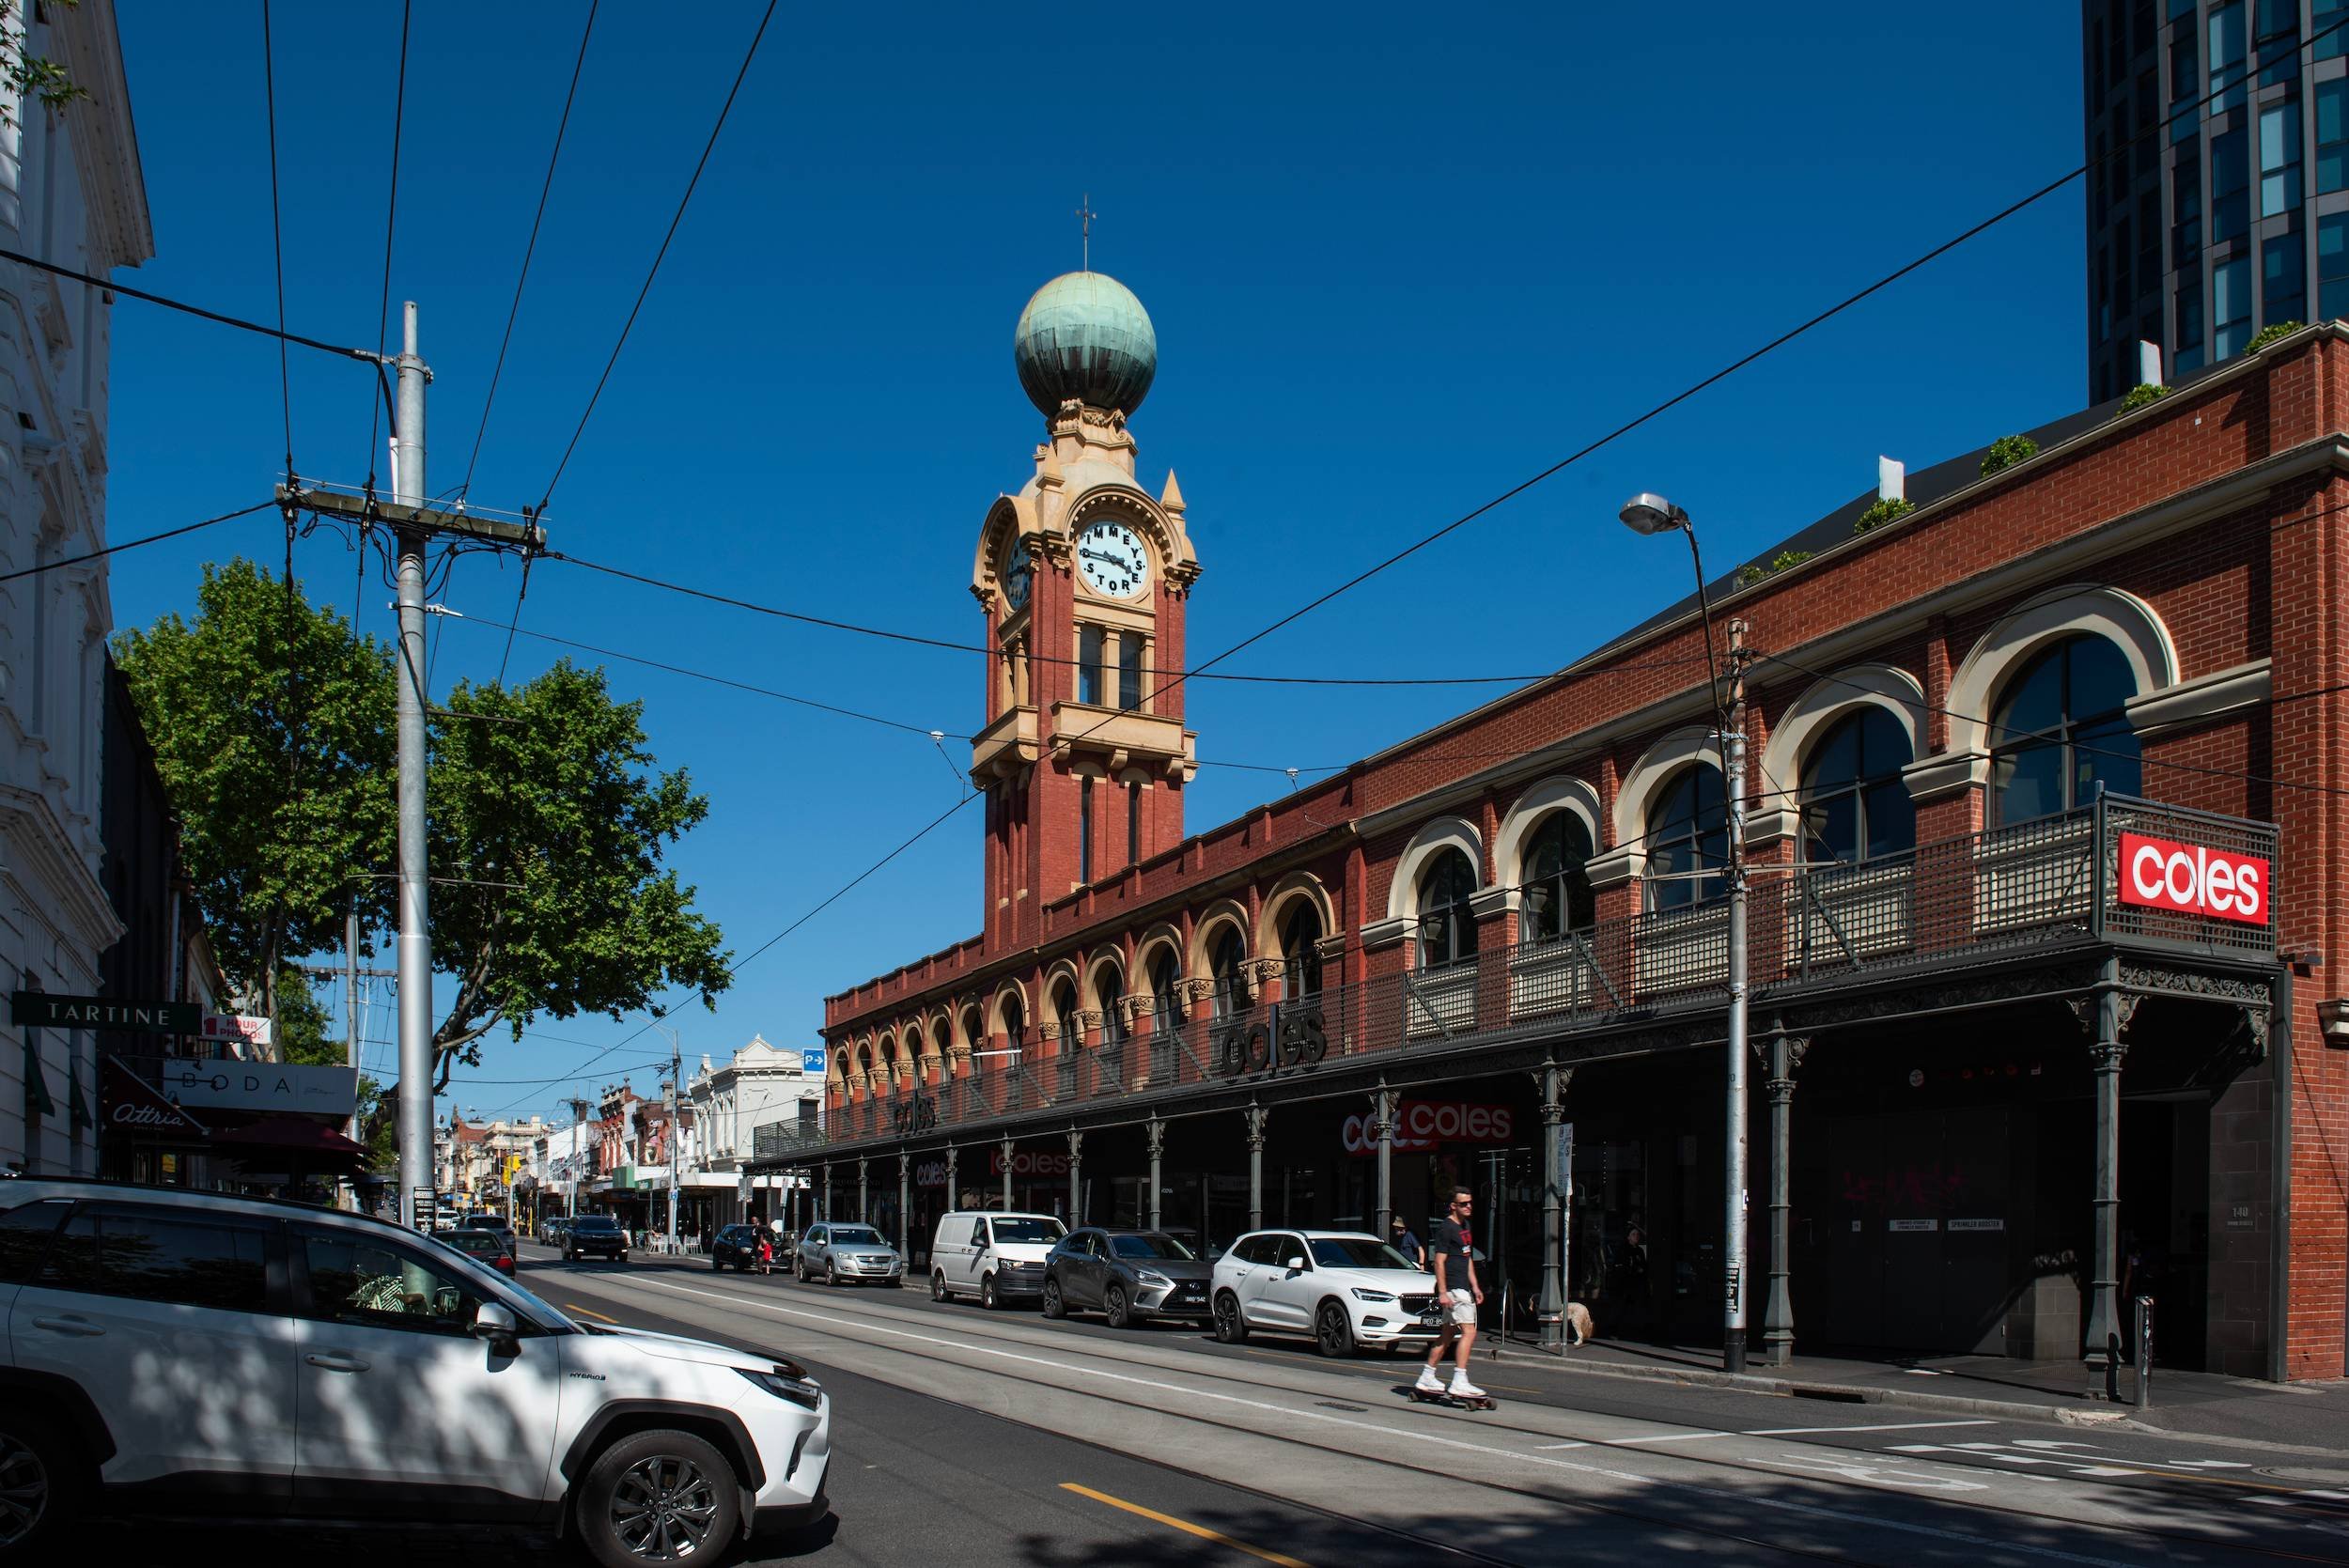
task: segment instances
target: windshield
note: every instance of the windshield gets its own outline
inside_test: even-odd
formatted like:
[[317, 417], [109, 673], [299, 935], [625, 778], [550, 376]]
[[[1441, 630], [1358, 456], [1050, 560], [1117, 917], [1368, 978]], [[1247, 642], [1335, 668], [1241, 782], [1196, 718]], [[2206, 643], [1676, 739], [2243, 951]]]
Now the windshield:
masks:
[[1367, 1236], [1314, 1239], [1310, 1244], [1314, 1262], [1319, 1267], [1385, 1269], [1421, 1272], [1408, 1260], [1390, 1246]]
[[458, 1250], [484, 1255], [496, 1255], [504, 1251], [503, 1242], [494, 1234], [478, 1230], [461, 1230], [447, 1237], [445, 1244]]
[[992, 1221], [993, 1241], [998, 1244], [1050, 1244], [1059, 1240], [1065, 1230], [1057, 1219], [1038, 1218], [999, 1218]]
[[1112, 1236], [1112, 1250], [1117, 1257], [1141, 1260], [1159, 1259], [1184, 1261], [1194, 1260], [1195, 1254], [1173, 1236], [1159, 1233]]
[[832, 1227], [828, 1235], [828, 1244], [834, 1246], [887, 1246], [882, 1237], [872, 1227], [847, 1225]]
[[617, 1227], [615, 1221], [609, 1217], [594, 1216], [592, 1217], [581, 1217], [571, 1222], [573, 1229], [580, 1231], [615, 1231]]

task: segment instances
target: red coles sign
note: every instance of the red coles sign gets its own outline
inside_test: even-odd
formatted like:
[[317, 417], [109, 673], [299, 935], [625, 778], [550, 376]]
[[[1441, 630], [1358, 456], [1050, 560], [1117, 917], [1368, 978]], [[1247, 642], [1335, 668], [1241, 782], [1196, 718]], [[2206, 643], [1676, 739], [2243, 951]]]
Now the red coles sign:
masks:
[[2262, 859], [2126, 832], [2120, 837], [2119, 898], [2123, 905], [2152, 908], [2257, 924], [2268, 923], [2269, 862]]

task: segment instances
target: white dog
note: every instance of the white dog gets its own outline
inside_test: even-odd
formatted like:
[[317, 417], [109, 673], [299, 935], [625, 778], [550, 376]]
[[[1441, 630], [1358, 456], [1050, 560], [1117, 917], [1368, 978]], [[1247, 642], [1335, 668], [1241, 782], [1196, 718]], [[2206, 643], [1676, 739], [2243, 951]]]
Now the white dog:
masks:
[[1565, 1306], [1565, 1320], [1572, 1335], [1572, 1343], [1578, 1347], [1591, 1340], [1595, 1332], [1591, 1313], [1582, 1303], [1570, 1301]]

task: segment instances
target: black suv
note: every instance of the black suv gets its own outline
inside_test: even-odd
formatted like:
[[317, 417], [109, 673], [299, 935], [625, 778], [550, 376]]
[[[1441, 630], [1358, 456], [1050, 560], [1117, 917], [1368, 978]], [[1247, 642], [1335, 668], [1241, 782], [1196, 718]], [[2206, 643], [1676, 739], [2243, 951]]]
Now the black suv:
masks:
[[1210, 1315], [1209, 1292], [1213, 1265], [1198, 1258], [1182, 1241], [1165, 1232], [1089, 1228], [1069, 1232], [1046, 1258], [1042, 1310], [1048, 1317], [1062, 1317], [1074, 1311], [1100, 1310], [1112, 1327], [1125, 1328], [1156, 1318], [1205, 1319]]
[[611, 1217], [602, 1215], [582, 1215], [572, 1220], [566, 1237], [564, 1256], [567, 1261], [577, 1262], [584, 1257], [597, 1256], [626, 1263], [629, 1250], [629, 1234]]

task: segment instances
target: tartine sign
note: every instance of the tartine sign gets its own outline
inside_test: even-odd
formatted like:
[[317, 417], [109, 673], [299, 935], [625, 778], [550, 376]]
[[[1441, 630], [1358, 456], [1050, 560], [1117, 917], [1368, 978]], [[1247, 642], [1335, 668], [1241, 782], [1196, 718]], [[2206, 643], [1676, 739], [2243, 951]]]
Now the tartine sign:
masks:
[[82, 1028], [175, 1035], [198, 1033], [202, 1027], [202, 1010], [197, 1004], [80, 996], [40, 991], [18, 990], [10, 995], [12, 1020], [17, 1026], [65, 1029]]

